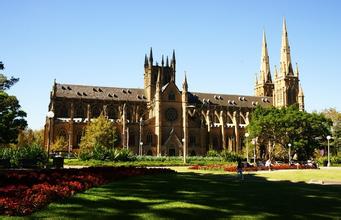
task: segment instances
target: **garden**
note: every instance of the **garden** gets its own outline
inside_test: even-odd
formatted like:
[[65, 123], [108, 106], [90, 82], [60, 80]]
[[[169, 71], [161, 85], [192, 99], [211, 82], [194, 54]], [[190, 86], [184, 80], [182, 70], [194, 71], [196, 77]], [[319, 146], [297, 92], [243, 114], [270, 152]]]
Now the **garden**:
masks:
[[130, 167], [90, 167], [92, 168], [72, 169], [52, 169], [30, 170], [8, 170], [0, 173], [0, 215], [29, 215], [33, 212], [41, 209], [52, 202], [61, 201], [79, 192], [81, 192], [93, 187], [97, 187], [107, 183], [122, 179], [127, 177], [136, 176], [156, 174], [175, 173], [175, 171], [169, 169], [151, 168], [153, 169]]

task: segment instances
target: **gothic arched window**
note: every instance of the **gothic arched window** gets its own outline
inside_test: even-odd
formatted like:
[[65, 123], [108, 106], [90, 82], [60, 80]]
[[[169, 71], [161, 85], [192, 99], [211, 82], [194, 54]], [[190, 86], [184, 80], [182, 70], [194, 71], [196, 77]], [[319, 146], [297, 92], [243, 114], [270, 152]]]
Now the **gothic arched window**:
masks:
[[80, 104], [76, 106], [75, 111], [74, 117], [77, 118], [85, 118], [85, 113], [84, 109], [81, 104]]
[[61, 104], [59, 108], [59, 117], [62, 118], [68, 118], [68, 109], [66, 105], [65, 104]]
[[189, 145], [191, 146], [195, 146], [196, 144], [196, 136], [192, 135], [190, 135], [189, 138]]
[[92, 108], [92, 118], [96, 118], [100, 116], [101, 112], [100, 108], [96, 105]]
[[153, 141], [153, 136], [150, 131], [149, 133], [148, 131], [146, 138], [146, 143], [147, 145], [151, 145]]
[[113, 107], [115, 106], [108, 106], [107, 109], [108, 118], [111, 119], [117, 119], [117, 112], [115, 108]]

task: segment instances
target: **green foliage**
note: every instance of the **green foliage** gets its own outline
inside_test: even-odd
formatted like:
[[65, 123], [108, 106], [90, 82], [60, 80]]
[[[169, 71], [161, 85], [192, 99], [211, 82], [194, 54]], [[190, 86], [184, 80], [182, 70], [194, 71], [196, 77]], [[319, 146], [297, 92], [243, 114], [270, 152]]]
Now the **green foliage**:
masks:
[[110, 151], [109, 159], [112, 161], [135, 161], [136, 159], [136, 157], [131, 150], [124, 148], [122, 149], [114, 149]]
[[[5, 76], [2, 74], [0, 74], [0, 91], [3, 91], [10, 88], [12, 86], [19, 81], [19, 78], [16, 78], [12, 77], [9, 79]], [[3, 69], [3, 65], [0, 61], [0, 70], [2, 70]]]
[[208, 157], [219, 157], [220, 155], [218, 151], [211, 149], [206, 153], [207, 158]]
[[58, 136], [54, 141], [54, 142], [51, 147], [51, 151], [54, 152], [63, 151], [67, 151], [68, 147], [68, 143], [67, 142], [63, 136]]
[[[330, 158], [330, 162], [332, 166], [336, 165], [337, 166], [341, 165], [341, 156], [331, 156]], [[327, 161], [328, 160], [327, 156], [323, 156], [325, 157], [320, 157], [316, 160], [319, 165], [320, 163], [320, 166], [323, 165], [324, 161]]]
[[235, 162], [239, 160], [239, 159], [242, 160], [243, 158], [238, 154], [234, 152], [231, 152], [227, 150], [223, 150], [220, 154], [220, 155], [223, 159], [224, 161], [231, 162]]
[[99, 160], [104, 160], [108, 159], [110, 154], [110, 150], [107, 148], [101, 145], [96, 145], [93, 150], [92, 155], [92, 159]]
[[34, 145], [44, 146], [44, 129], [36, 130], [29, 129], [25, 129], [20, 131], [18, 137], [18, 141], [16, 145], [18, 147], [24, 147]]
[[291, 107], [278, 109], [273, 107], [267, 108], [257, 107], [252, 114], [251, 120], [248, 126], [248, 131], [250, 134], [250, 138], [258, 137], [258, 143], [267, 146], [268, 141], [274, 144], [279, 145], [284, 148], [288, 148], [288, 143], [292, 143], [292, 153], [298, 153], [298, 160], [305, 160], [313, 156], [314, 150], [321, 146], [321, 142], [316, 137], [324, 137], [330, 133], [329, 129], [331, 125], [331, 120], [327, 119], [324, 115], [315, 113], [309, 113], [300, 111], [294, 106]]
[[101, 146], [110, 149], [114, 148], [115, 144], [117, 140], [116, 129], [113, 123], [107, 119], [102, 115], [101, 114], [98, 118], [93, 121], [86, 127], [85, 134], [82, 138], [81, 140], [80, 147], [80, 152], [84, 151], [86, 152], [91, 151], [93, 150], [95, 146]]
[[25, 159], [29, 159], [36, 162], [38, 166], [43, 167], [45, 164], [47, 160], [47, 155], [43, 148], [39, 145], [35, 144], [32, 145], [19, 148], [0, 148], [0, 159], [10, 159], [10, 162], [12, 167], [19, 167], [20, 165], [20, 160]]
[[17, 138], [20, 130], [24, 129], [27, 125], [27, 123], [25, 119], [26, 115], [27, 114], [23, 111], [22, 111], [18, 101], [15, 96], [10, 96], [6, 93], [2, 91], [0, 91], [0, 145], [7, 145], [10, 143], [15, 143], [17, 142]]
[[[23, 129], [27, 126], [27, 122], [24, 118], [26, 117], [26, 112], [22, 111], [19, 102], [15, 96], [11, 96], [6, 93], [5, 90], [8, 89], [16, 83], [20, 79], [11, 77], [9, 80], [4, 74], [0, 74], [0, 145], [7, 146], [11, 143], [16, 143], [19, 131]], [[0, 69], [2, 70], [4, 67], [2, 63], [0, 63]]]

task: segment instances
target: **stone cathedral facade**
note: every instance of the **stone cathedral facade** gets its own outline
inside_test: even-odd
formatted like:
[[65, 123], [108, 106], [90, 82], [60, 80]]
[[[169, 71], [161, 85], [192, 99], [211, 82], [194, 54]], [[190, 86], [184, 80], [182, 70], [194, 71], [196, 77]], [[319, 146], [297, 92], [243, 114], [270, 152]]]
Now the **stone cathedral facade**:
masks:
[[160, 64], [154, 61], [153, 54], [151, 48], [149, 56], [145, 55], [144, 68], [144, 88], [128, 88], [93, 86], [54, 83], [50, 96], [49, 111], [53, 111], [56, 115], [51, 119], [46, 119], [45, 130], [45, 146], [52, 143], [61, 135], [68, 143], [68, 150], [77, 151], [86, 125], [102, 113], [115, 124], [119, 138], [118, 147], [127, 147], [137, 154], [150, 155], [176, 156], [183, 155], [185, 150], [187, 155], [205, 155], [209, 149], [221, 150], [225, 149], [236, 152], [241, 152], [244, 146], [245, 128], [248, 124], [250, 113], [257, 105], [283, 107], [298, 104], [301, 110], [304, 110], [304, 97], [302, 89], [299, 83], [299, 73], [298, 68], [294, 71], [292, 65], [286, 24], [284, 19], [283, 26], [280, 67], [279, 71], [275, 68], [274, 80], [272, 80], [265, 33], [263, 35], [262, 51], [260, 75], [256, 78], [255, 89], [255, 96], [204, 93], [189, 91], [186, 75], [180, 88], [175, 84], [176, 72], [176, 59], [174, 50], [170, 60], [162, 58]]

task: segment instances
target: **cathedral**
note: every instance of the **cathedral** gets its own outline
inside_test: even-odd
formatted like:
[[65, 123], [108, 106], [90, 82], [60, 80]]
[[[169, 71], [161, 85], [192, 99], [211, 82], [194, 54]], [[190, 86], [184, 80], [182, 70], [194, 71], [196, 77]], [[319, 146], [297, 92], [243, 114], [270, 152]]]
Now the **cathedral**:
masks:
[[45, 142], [46, 148], [59, 137], [63, 137], [69, 144], [65, 147], [71, 151], [77, 151], [86, 125], [101, 114], [102, 114], [115, 124], [118, 136], [117, 147], [125, 147], [140, 155], [168, 156], [195, 155], [205, 155], [210, 148], [218, 151], [225, 150], [241, 153], [244, 147], [245, 129], [249, 122], [250, 113], [257, 106], [267, 106], [284, 107], [295, 104], [299, 106], [300, 110], [304, 111], [304, 97], [302, 88], [299, 82], [299, 73], [297, 63], [295, 71], [292, 64], [286, 23], [283, 19], [282, 41], [281, 45], [279, 71], [275, 66], [273, 78], [270, 69], [270, 65], [265, 32], [263, 36], [260, 74], [256, 77], [255, 96], [203, 93], [188, 90], [188, 84], [186, 74], [180, 88], [175, 84], [176, 72], [176, 58], [174, 50], [170, 60], [162, 56], [161, 63], [155, 62], [151, 48], [149, 56], [145, 55], [144, 68], [144, 88], [126, 88], [80, 85], [54, 83], [50, 96], [48, 110], [54, 112], [54, 118], [46, 118], [45, 131]]

